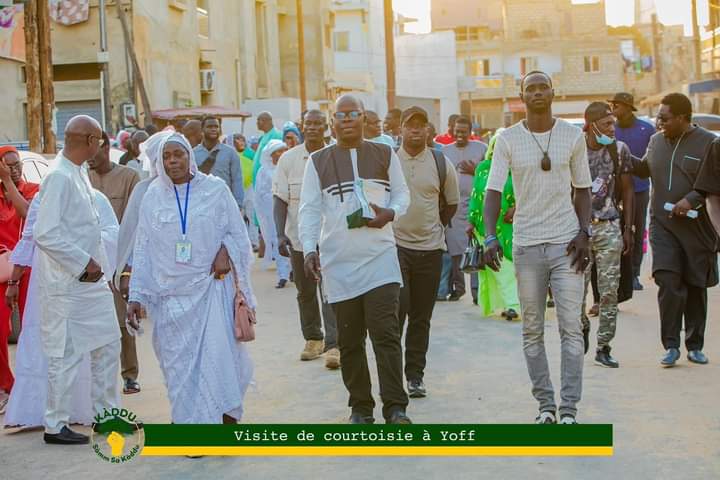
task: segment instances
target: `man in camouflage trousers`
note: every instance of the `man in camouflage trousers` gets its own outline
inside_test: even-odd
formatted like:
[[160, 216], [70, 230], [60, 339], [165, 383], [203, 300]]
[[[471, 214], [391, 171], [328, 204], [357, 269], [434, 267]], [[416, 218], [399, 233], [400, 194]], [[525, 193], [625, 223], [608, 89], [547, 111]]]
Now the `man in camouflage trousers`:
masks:
[[[633, 243], [633, 204], [634, 192], [631, 175], [632, 169], [631, 153], [627, 145], [614, 139], [614, 119], [610, 106], [602, 102], [592, 102], [585, 111], [585, 132], [590, 170], [593, 181], [591, 188], [592, 206], [591, 260], [585, 272], [585, 296], [590, 283], [593, 263], [597, 266], [598, 289], [600, 294], [598, 338], [595, 364], [611, 368], [618, 368], [619, 364], [610, 354], [610, 343], [615, 335], [618, 310], [618, 289], [620, 282], [621, 255], [630, 255]], [[582, 317], [585, 351], [588, 352], [590, 325], [584, 300]], [[625, 228], [621, 229], [620, 214], [624, 215]]]

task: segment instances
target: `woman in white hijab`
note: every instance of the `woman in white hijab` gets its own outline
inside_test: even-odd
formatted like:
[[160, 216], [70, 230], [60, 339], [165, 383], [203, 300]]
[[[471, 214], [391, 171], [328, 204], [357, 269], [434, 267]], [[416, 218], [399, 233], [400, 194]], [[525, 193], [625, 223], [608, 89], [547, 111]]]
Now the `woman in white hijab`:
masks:
[[[48, 383], [48, 361], [42, 347], [40, 323], [41, 323], [38, 287], [36, 277], [31, 273], [26, 306], [22, 320], [22, 329], [18, 342], [15, 360], [15, 382], [4, 419], [5, 427], [32, 428], [44, 425]], [[90, 425], [94, 414], [91, 398], [90, 354], [85, 354], [73, 387], [73, 395], [69, 422]], [[106, 254], [107, 264], [102, 266], [104, 272], [114, 272], [118, 232], [118, 223], [110, 202], [101, 192], [94, 190], [101, 227], [101, 238]], [[39, 198], [37, 195], [30, 204], [21, 238], [12, 253], [11, 260], [17, 270], [36, 266], [37, 259], [33, 231], [39, 205]], [[13, 298], [7, 298], [8, 303], [13, 303]]]
[[261, 154], [261, 166], [256, 177], [255, 190], [255, 210], [260, 226], [260, 230], [266, 245], [265, 253], [262, 266], [268, 269], [274, 259], [276, 261], [278, 281], [276, 288], [284, 288], [289, 278], [291, 266], [290, 266], [289, 256], [281, 256], [278, 249], [278, 237], [273, 215], [272, 180], [279, 158], [287, 149], [287, 145], [279, 140], [270, 140]]
[[251, 308], [255, 308], [255, 301], [250, 282], [252, 251], [244, 223], [235, 221], [240, 215], [238, 206], [226, 184], [216, 177], [206, 175], [198, 171], [191, 146], [185, 137], [179, 134], [172, 134], [161, 142], [153, 160], [159, 176], [149, 186], [141, 204], [133, 254], [128, 311], [128, 329], [138, 330], [140, 326], [140, 313], [144, 305], [153, 323], [153, 346], [165, 379], [171, 406], [171, 420], [176, 423], [236, 423], [242, 416], [244, 395], [252, 378], [253, 366], [246, 347], [235, 339], [233, 330], [235, 285], [229, 262], [218, 261], [217, 251], [225, 250], [237, 276], [239, 288]]

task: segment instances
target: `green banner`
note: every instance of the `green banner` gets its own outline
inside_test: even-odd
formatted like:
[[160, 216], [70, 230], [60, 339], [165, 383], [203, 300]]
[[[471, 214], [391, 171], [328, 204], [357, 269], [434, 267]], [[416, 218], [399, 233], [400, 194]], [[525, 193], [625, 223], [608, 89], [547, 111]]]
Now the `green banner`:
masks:
[[259, 424], [213, 425], [145, 424], [145, 447], [293, 447], [304, 446], [327, 447], [401, 446], [529, 447], [613, 447], [613, 426], [608, 424], [586, 425], [541, 425], [507, 424], [488, 425], [468, 424], [361, 425], [305, 424]]

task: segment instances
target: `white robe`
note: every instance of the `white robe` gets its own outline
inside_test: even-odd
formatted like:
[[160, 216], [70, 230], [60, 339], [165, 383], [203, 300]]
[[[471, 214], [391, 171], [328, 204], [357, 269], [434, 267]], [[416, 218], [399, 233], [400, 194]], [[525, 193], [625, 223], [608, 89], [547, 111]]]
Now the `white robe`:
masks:
[[[34, 273], [37, 277], [41, 311], [41, 329], [43, 348], [48, 357], [64, 357], [67, 338], [71, 338], [75, 353], [90, 352], [120, 339], [120, 331], [115, 311], [112, 293], [108, 285], [113, 270], [103, 247], [101, 223], [93, 191], [86, 172], [66, 158], [60, 151], [51, 170], [43, 180], [38, 197], [40, 202], [33, 234], [38, 251], [37, 267]], [[105, 276], [96, 283], [79, 282], [79, 278], [92, 257], [104, 268]]]
[[[233, 328], [235, 290], [232, 275], [227, 275], [224, 280], [215, 280], [210, 271], [215, 257], [221, 246], [225, 246], [238, 273], [240, 287], [253, 309], [255, 300], [250, 283], [251, 246], [235, 200], [225, 183], [216, 177], [196, 173], [190, 184], [187, 218], [187, 241], [191, 242], [192, 258], [189, 264], [175, 263], [176, 243], [181, 240], [180, 216], [173, 186], [167, 184], [162, 176], [151, 183], [142, 201], [133, 257], [133, 272], [130, 282], [130, 301], [136, 301], [146, 306], [149, 315], [153, 320], [153, 345], [163, 373], [171, 406], [171, 418], [174, 423], [221, 423], [223, 413], [240, 420], [242, 413], [243, 397], [252, 378], [253, 366], [246, 347], [234, 339]], [[186, 185], [177, 185], [180, 204], [184, 205]]]
[[262, 165], [258, 172], [255, 187], [254, 202], [255, 212], [257, 216], [261, 232], [266, 245], [266, 252], [264, 256], [262, 265], [265, 269], [269, 268], [274, 259], [277, 265], [277, 274], [279, 280], [288, 280], [290, 271], [290, 258], [279, 255], [279, 245], [276, 225], [274, 220], [273, 209], [272, 180], [276, 167], [272, 164], [272, 160], [266, 161], [269, 155], [264, 155]]
[[[5, 427], [14, 427], [21, 426], [25, 428], [43, 426], [46, 406], [48, 379], [48, 361], [41, 348], [40, 318], [37, 275], [31, 271], [26, 307], [22, 321], [22, 330], [18, 340], [15, 362], [15, 381], [4, 419]], [[93, 415], [91, 393], [90, 356], [85, 353], [73, 390], [72, 408], [70, 423], [91, 424]], [[36, 196], [29, 206], [22, 235], [11, 256], [13, 264], [36, 268], [38, 257], [33, 237], [33, 230], [37, 215], [39, 200]], [[103, 243], [108, 259], [114, 259], [118, 233], [118, 223], [109, 200], [100, 192], [96, 190], [95, 194], [102, 230]], [[115, 267], [108, 264], [108, 271], [112, 271]]]

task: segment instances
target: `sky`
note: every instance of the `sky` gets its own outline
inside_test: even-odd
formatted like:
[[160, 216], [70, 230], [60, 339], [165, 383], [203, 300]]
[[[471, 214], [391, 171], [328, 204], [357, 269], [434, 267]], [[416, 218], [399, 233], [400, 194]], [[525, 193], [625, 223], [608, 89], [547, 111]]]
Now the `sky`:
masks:
[[[691, 0], [655, 0], [659, 22], [667, 24], [684, 24], [686, 34], [690, 36], [692, 32], [691, 21]], [[407, 26], [407, 31], [418, 33], [425, 33], [430, 31], [430, 0], [392, 0], [395, 11], [408, 17], [417, 18], [419, 22]], [[633, 24], [634, 14], [634, 2], [630, 0], [606, 0], [606, 13], [607, 23], [612, 26]], [[700, 25], [707, 23], [707, 0], [698, 0], [698, 6]], [[573, 3], [594, 3], [599, 0], [573, 0]]]

